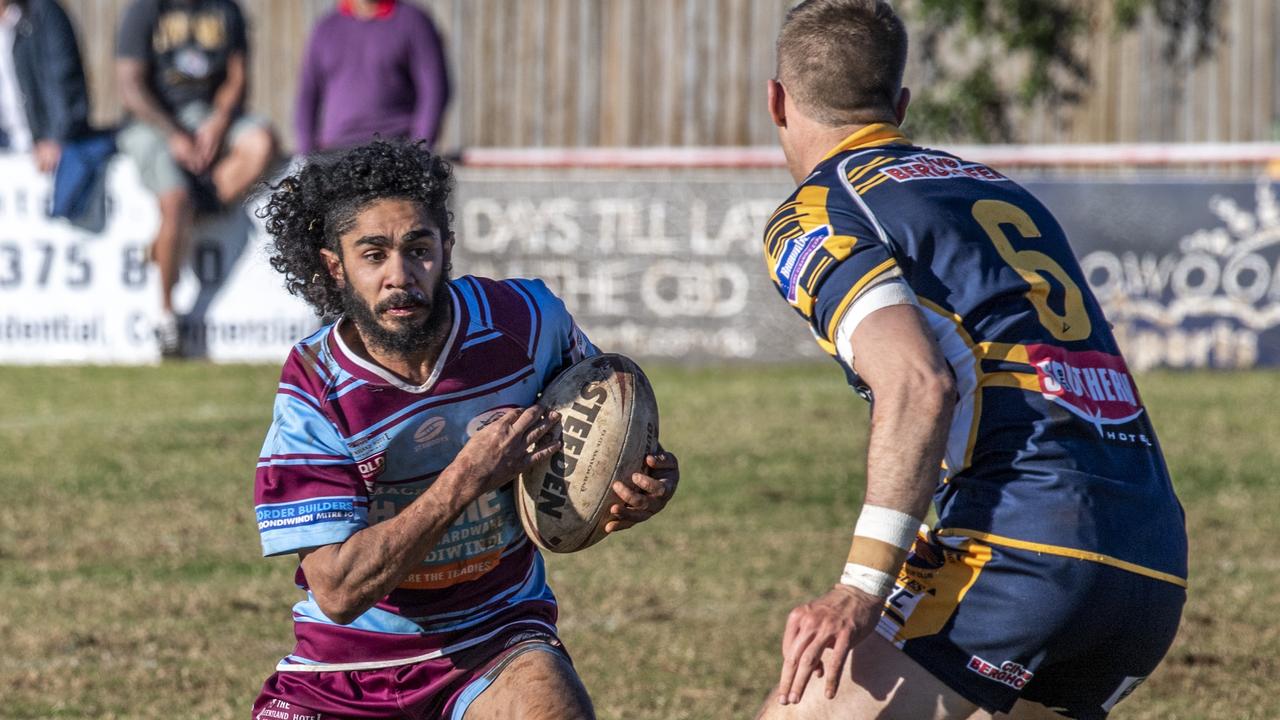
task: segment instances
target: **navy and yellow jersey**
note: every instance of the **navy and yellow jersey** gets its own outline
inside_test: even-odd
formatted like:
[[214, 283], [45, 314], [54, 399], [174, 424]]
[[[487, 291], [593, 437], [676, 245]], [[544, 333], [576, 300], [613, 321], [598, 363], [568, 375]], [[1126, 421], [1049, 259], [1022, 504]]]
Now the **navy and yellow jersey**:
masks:
[[919, 306], [955, 376], [958, 397], [936, 499], [941, 533], [1095, 561], [1185, 585], [1186, 549], [1184, 519], [1149, 418], [1108, 325], [1056, 220], [1041, 203], [1016, 183], [985, 166], [912, 145], [891, 125], [879, 124], [854, 133], [824, 159], [771, 218], [763, 238], [767, 268], [779, 292], [805, 320], [821, 346], [840, 361], [855, 388], [869, 395], [853, 369], [847, 344], [854, 318], [886, 305], [913, 302]]

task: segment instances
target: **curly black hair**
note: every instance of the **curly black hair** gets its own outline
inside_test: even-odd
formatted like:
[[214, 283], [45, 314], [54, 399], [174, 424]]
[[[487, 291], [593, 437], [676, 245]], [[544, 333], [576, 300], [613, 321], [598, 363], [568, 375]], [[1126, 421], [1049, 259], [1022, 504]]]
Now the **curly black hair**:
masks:
[[325, 266], [320, 250], [326, 248], [341, 255], [340, 236], [351, 227], [359, 211], [372, 202], [383, 199], [402, 199], [421, 203], [447, 243], [453, 236], [447, 201], [454, 184], [450, 163], [431, 153], [424, 143], [376, 140], [368, 144], [336, 153], [311, 156], [302, 169], [269, 187], [271, 193], [266, 205], [258, 211], [272, 240], [271, 267], [285, 275], [287, 291], [306, 300], [320, 317], [331, 318], [342, 313], [342, 293]]

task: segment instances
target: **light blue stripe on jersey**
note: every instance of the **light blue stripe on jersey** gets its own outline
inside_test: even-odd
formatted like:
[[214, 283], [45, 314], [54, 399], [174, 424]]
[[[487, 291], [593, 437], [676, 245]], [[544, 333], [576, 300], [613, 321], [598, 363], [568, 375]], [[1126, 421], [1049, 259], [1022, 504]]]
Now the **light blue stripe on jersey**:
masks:
[[352, 464], [352, 459], [343, 457], [345, 458], [277, 458], [260, 461], [257, 465], [258, 468], [267, 467], [290, 466], [306, 465], [311, 466], [336, 465]]
[[325, 454], [336, 457], [349, 457], [349, 451], [336, 427], [317, 407], [288, 394], [277, 394], [274, 411], [275, 418], [260, 457], [286, 456], [296, 454]]
[[[417, 635], [422, 633], [420, 626], [415, 622], [385, 610], [374, 607], [363, 613], [345, 627], [377, 633], [405, 635]], [[312, 593], [308, 591], [306, 600], [298, 602], [293, 609], [294, 622], [307, 623], [335, 624], [327, 618], [318, 606]]]
[[289, 390], [298, 394], [318, 407], [320, 403], [319, 399], [299, 386], [287, 383], [281, 382], [278, 387], [282, 390]]
[[522, 281], [512, 279], [507, 281], [522, 299], [528, 307], [530, 320], [530, 334], [527, 346], [530, 355], [536, 355], [537, 341], [538, 335], [542, 330], [544, 320], [537, 306], [537, 299]]
[[[362, 614], [346, 627], [378, 633], [405, 635], [432, 634], [462, 630], [481, 624], [509, 610], [511, 606], [528, 601], [556, 601], [545, 581], [545, 570], [540, 556], [536, 556], [529, 572], [522, 583], [489, 601], [490, 610], [476, 615], [476, 608], [445, 614], [466, 617], [464, 621], [424, 624], [421, 618], [409, 619], [375, 607]], [[295, 622], [334, 624], [319, 608], [312, 593], [308, 591], [308, 599], [295, 604], [293, 610]]]
[[489, 389], [510, 383], [512, 379], [528, 372], [528, 366], [506, 376], [485, 384], [468, 388], [447, 394], [429, 397], [405, 407], [392, 416], [358, 433], [346, 438], [345, 446], [355, 446], [369, 436], [380, 433], [387, 432], [392, 428], [402, 425], [411, 420], [416, 411], [426, 405], [444, 404], [459, 397], [481, 394]]
[[452, 283], [453, 287], [462, 298], [466, 306], [471, 325], [480, 328], [488, 327], [484, 322], [477, 295], [480, 293], [473, 292], [469, 282]]
[[472, 346], [498, 338], [502, 337], [502, 333], [497, 331], [493, 331], [472, 338], [463, 343], [460, 347], [460, 349], [466, 349]]
[[327, 400], [334, 400], [343, 396], [351, 391], [367, 384], [367, 381], [363, 380], [357, 380], [350, 383], [338, 390], [327, 395]]

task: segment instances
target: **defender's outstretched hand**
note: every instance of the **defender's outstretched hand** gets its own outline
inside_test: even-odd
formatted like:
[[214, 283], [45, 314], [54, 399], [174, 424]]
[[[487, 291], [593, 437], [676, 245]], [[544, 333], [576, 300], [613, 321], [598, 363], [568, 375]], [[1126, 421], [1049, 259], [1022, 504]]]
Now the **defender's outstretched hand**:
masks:
[[670, 452], [660, 449], [657, 454], [645, 456], [646, 472], [638, 472], [626, 479], [615, 481], [612, 487], [622, 501], [609, 508], [613, 518], [605, 526], [606, 532], [611, 533], [626, 529], [651, 517], [665, 507], [677, 489], [680, 474], [677, 456]]
[[[778, 692], [779, 703], [784, 705], [800, 702], [811, 675], [815, 672], [826, 679], [826, 698], [834, 698], [850, 650], [871, 633], [881, 613], [884, 600], [849, 586], [837, 585], [823, 596], [794, 608], [788, 618], [782, 646], [784, 658]], [[824, 660], [823, 653], [829, 647], [831, 651]]]

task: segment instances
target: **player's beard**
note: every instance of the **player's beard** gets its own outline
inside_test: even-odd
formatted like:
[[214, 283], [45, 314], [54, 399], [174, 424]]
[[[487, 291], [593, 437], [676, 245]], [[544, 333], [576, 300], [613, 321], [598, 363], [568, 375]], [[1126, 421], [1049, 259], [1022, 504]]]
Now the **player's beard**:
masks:
[[[398, 357], [411, 357], [441, 340], [449, 331], [449, 308], [448, 273], [441, 275], [431, 298], [425, 298], [405, 291], [398, 292], [371, 307], [347, 285], [342, 288], [344, 314], [354, 321], [361, 338], [366, 345]], [[411, 305], [427, 308], [428, 312], [422, 320], [388, 318], [387, 323], [379, 320], [387, 309]]]

